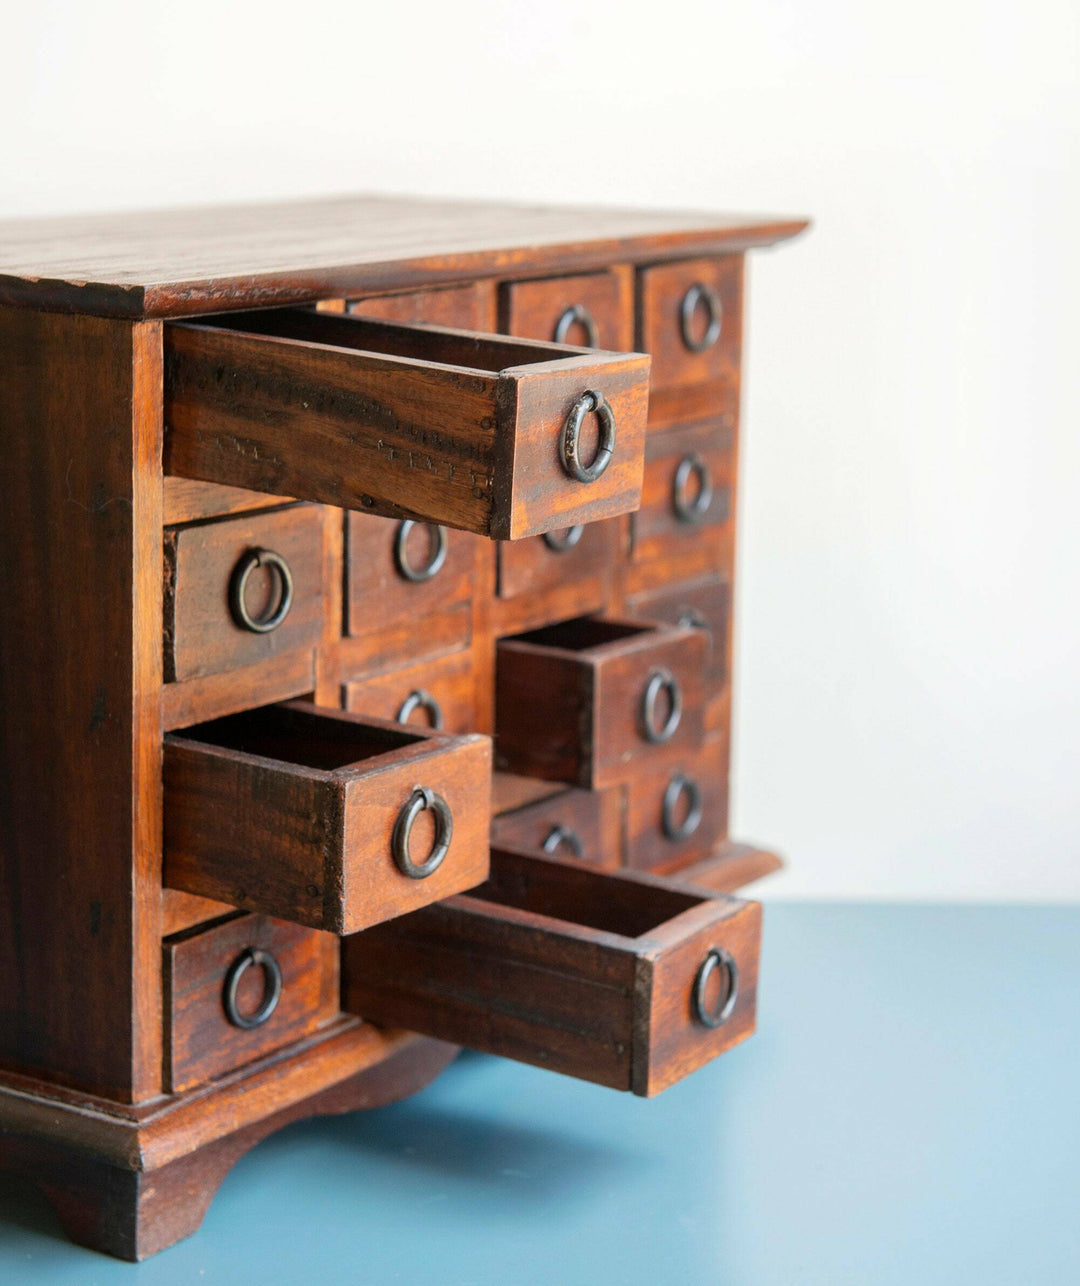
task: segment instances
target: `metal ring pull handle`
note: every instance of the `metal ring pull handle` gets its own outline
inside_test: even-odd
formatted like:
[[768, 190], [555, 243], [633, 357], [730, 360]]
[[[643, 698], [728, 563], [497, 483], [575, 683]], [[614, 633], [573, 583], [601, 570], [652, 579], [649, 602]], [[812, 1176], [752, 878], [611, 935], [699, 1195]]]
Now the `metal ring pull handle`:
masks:
[[[247, 552], [236, 565], [230, 578], [229, 595], [230, 611], [237, 625], [253, 632], [263, 634], [271, 632], [280, 626], [289, 613], [292, 604], [294, 585], [290, 567], [282, 556], [270, 550], [255, 548]], [[269, 567], [278, 580], [278, 592], [276, 606], [264, 616], [258, 618], [252, 617], [246, 603], [246, 593], [251, 573], [258, 567]]]
[[[283, 986], [281, 969], [275, 957], [269, 952], [259, 948], [250, 947], [243, 950], [230, 966], [226, 974], [223, 991], [223, 1008], [229, 1022], [234, 1026], [245, 1030], [256, 1028], [268, 1020], [275, 1010], [281, 997]], [[237, 999], [238, 986], [243, 975], [251, 967], [262, 967], [265, 977], [265, 988], [263, 998], [254, 1012], [250, 1014], [243, 1014], [238, 1010]]]
[[[679, 727], [683, 710], [683, 699], [680, 685], [671, 670], [661, 667], [651, 672], [642, 696], [641, 707], [641, 719], [645, 739], [654, 744], [662, 744], [669, 741]], [[668, 713], [662, 723], [658, 719], [661, 693], [666, 693], [668, 698]]]
[[[691, 285], [683, 297], [680, 308], [680, 326], [683, 343], [690, 352], [700, 353], [715, 345], [720, 338], [722, 327], [722, 302], [719, 295], [711, 286], [699, 282]], [[695, 333], [696, 314], [700, 304], [705, 306], [707, 322], [704, 332], [698, 337]]]
[[[403, 520], [399, 525], [394, 544], [393, 556], [397, 571], [406, 580], [412, 583], [421, 583], [431, 580], [442, 568], [446, 560], [448, 548], [448, 537], [445, 526], [425, 523], [419, 524], [414, 520]], [[428, 561], [424, 566], [417, 567], [412, 564], [408, 556], [407, 543], [410, 534], [416, 525], [422, 525], [435, 534], [430, 546]]]
[[590, 312], [583, 305], [577, 304], [566, 308], [564, 312], [559, 317], [554, 330], [553, 339], [554, 343], [565, 343], [568, 334], [572, 326], [576, 324], [581, 326], [585, 331], [587, 342], [585, 347], [598, 348], [598, 330], [595, 320]]
[[692, 607], [683, 607], [679, 612], [676, 623], [681, 627], [691, 627], [703, 630], [709, 628], [706, 619], [702, 612]]
[[427, 713], [430, 727], [435, 730], [441, 730], [444, 725], [443, 713], [440, 704], [436, 698], [426, 690], [422, 688], [418, 688], [409, 693], [395, 716], [398, 723], [406, 724], [416, 710], [421, 709]]
[[542, 845], [543, 852], [553, 854], [562, 849], [568, 850], [575, 858], [584, 858], [584, 848], [581, 838], [575, 830], [562, 824], [555, 824], [549, 832]]
[[[391, 846], [395, 863], [403, 874], [414, 879], [422, 879], [431, 875], [441, 864], [449, 849], [453, 833], [453, 819], [451, 809], [443, 797], [425, 787], [416, 787], [399, 814], [393, 830]], [[417, 863], [411, 858], [410, 847], [412, 827], [418, 815], [425, 810], [432, 810], [435, 818], [435, 835], [431, 851], [423, 862]]]
[[[598, 479], [605, 472], [613, 457], [616, 441], [616, 422], [614, 412], [600, 391], [588, 390], [577, 397], [568, 413], [562, 434], [561, 455], [563, 467], [569, 476], [583, 483], [590, 483]], [[592, 463], [585, 466], [580, 458], [580, 434], [585, 415], [594, 412], [598, 415], [601, 430], [600, 441]]]
[[[692, 525], [700, 523], [706, 518], [712, 504], [714, 492], [711, 470], [705, 459], [696, 452], [690, 452], [681, 459], [675, 472], [672, 491], [672, 504], [676, 517], [680, 522]], [[698, 487], [696, 494], [692, 497], [688, 488], [692, 477], [697, 479]]]
[[[692, 999], [694, 1016], [702, 1025], [712, 1029], [718, 1028], [729, 1019], [734, 1010], [738, 995], [739, 983], [739, 970], [734, 957], [725, 948], [713, 947], [709, 951], [697, 972], [693, 987]], [[725, 996], [722, 988], [711, 1006], [707, 998], [708, 985], [713, 974], [719, 970], [724, 970], [728, 977], [728, 988]]]
[[561, 532], [555, 531], [544, 533], [542, 537], [544, 543], [552, 552], [563, 553], [575, 547], [580, 541], [584, 531], [584, 526], [579, 524], [565, 529]]
[[[678, 771], [671, 778], [663, 796], [661, 820], [662, 832], [667, 839], [677, 842], [686, 839], [698, 829], [703, 817], [703, 801], [700, 787], [694, 779]], [[676, 810], [684, 794], [688, 802], [688, 813], [680, 824], [676, 819]]]

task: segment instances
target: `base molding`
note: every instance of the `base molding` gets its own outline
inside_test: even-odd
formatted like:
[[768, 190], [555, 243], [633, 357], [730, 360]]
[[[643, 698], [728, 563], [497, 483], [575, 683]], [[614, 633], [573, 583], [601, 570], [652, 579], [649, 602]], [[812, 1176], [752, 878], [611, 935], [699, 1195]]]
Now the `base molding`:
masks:
[[732, 893], [757, 880], [782, 868], [784, 862], [774, 853], [751, 844], [728, 840], [722, 842], [708, 857], [683, 867], [665, 870], [665, 874], [674, 879], [715, 891]]
[[76, 1093], [12, 1074], [0, 1076], [0, 1169], [20, 1174], [35, 1183], [51, 1202], [68, 1236], [76, 1243], [127, 1260], [142, 1260], [197, 1230], [221, 1182], [238, 1159], [266, 1136], [302, 1117], [335, 1114], [383, 1106], [413, 1094], [431, 1082], [457, 1056], [457, 1047], [404, 1032], [383, 1032], [357, 1019], [343, 1018], [314, 1037], [199, 1090], [132, 1107]]

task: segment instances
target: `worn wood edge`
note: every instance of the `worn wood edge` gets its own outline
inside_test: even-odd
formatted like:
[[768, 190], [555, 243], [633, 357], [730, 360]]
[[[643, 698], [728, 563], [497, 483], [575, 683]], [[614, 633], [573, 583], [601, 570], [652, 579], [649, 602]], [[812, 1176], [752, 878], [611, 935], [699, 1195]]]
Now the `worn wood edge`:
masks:
[[665, 879], [721, 893], [730, 893], [767, 876], [783, 868], [784, 862], [778, 854], [751, 844], [725, 839], [705, 858], [681, 868], [667, 869], [664, 873]]
[[313, 1035], [197, 1089], [134, 1106], [53, 1086], [15, 1073], [0, 1073], [0, 1132], [45, 1141], [87, 1154], [108, 1165], [128, 1171], [154, 1171], [207, 1145], [262, 1124], [274, 1122], [259, 1137], [305, 1115], [318, 1115], [317, 1098], [376, 1068], [398, 1076], [392, 1091], [367, 1105], [358, 1092], [356, 1108], [382, 1105], [411, 1095], [429, 1083], [458, 1055], [458, 1047], [408, 1032], [378, 1029], [358, 1018], [344, 1015]]

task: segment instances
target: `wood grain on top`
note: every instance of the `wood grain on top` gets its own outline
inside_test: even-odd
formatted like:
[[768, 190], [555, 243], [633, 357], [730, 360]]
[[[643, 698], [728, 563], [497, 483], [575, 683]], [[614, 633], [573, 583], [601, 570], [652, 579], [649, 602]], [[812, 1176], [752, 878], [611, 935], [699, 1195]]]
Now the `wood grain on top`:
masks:
[[0, 222], [0, 303], [129, 318], [175, 316], [223, 309], [301, 302], [322, 297], [477, 276], [525, 276], [556, 267], [560, 271], [601, 266], [616, 259], [651, 260], [767, 245], [799, 233], [806, 225], [804, 220], [602, 208], [558, 207], [374, 196]]

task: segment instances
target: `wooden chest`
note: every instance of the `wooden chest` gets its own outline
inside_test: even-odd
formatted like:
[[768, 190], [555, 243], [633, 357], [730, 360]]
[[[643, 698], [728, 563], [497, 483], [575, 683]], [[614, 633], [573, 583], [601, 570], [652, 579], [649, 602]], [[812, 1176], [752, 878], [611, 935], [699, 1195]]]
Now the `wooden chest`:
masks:
[[778, 865], [776, 857], [727, 835], [733, 589], [745, 252], [795, 235], [802, 221], [366, 199], [0, 225], [0, 513], [0, 699], [3, 703], [0, 823], [0, 1163], [38, 1181], [76, 1241], [139, 1259], [194, 1230], [230, 1164], [257, 1140], [297, 1117], [385, 1104], [427, 1084], [464, 1044], [645, 1095], [657, 1092], [753, 1032], [761, 909], [730, 894]]

